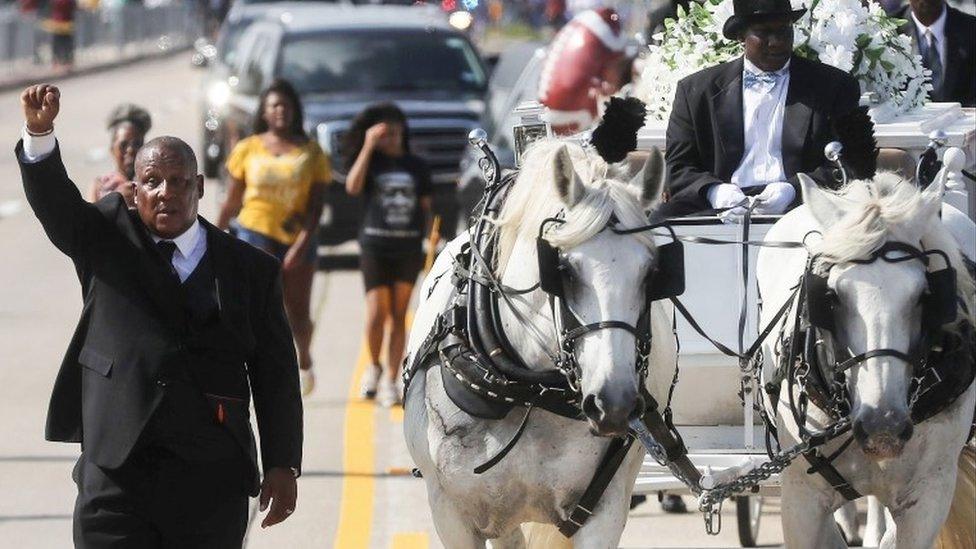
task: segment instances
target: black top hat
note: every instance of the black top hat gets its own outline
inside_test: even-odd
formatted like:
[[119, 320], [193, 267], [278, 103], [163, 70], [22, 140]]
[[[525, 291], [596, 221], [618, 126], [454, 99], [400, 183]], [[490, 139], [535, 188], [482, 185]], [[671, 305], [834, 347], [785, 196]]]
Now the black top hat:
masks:
[[806, 13], [806, 8], [793, 10], [790, 0], [733, 0], [734, 15], [727, 20], [723, 28], [723, 34], [727, 39], [737, 40], [745, 26], [754, 21], [779, 16], [788, 16], [794, 22]]

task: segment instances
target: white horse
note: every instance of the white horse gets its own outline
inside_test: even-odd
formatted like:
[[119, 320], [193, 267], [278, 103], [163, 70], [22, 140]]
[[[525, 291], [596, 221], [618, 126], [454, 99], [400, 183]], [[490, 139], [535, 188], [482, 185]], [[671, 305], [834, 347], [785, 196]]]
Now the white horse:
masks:
[[[836, 296], [835, 337], [854, 354], [890, 348], [907, 354], [923, 333], [921, 302], [927, 291], [926, 266], [920, 261], [853, 263], [868, 258], [887, 242], [902, 242], [924, 250], [943, 250], [957, 273], [957, 292], [968, 308], [958, 310], [958, 318], [973, 322], [973, 283], [962, 262], [957, 241], [939, 218], [945, 174], [923, 191], [893, 174], [880, 173], [871, 181], [854, 181], [838, 194], [819, 189], [810, 179], [800, 175], [805, 205], [784, 216], [766, 235], [768, 241], [806, 241], [833, 265], [829, 272], [828, 287]], [[930, 549], [947, 514], [955, 485], [958, 456], [967, 436], [973, 415], [976, 390], [972, 385], [940, 414], [913, 426], [907, 397], [913, 371], [907, 362], [892, 356], [877, 356], [859, 363], [846, 373], [855, 441], [832, 462], [841, 475], [861, 494], [875, 496], [889, 512], [894, 528], [889, 527], [880, 543], [884, 547]], [[806, 474], [810, 464], [800, 457], [783, 474], [783, 528], [787, 547], [793, 548], [817, 548], [846, 546], [830, 514], [847, 501], [818, 474]], [[758, 254], [757, 277], [764, 305], [760, 323], [767, 324], [791, 292], [806, 267], [806, 252], [794, 249], [765, 248]], [[799, 442], [798, 429], [788, 408], [788, 386], [784, 382], [777, 411], [780, 442], [784, 448]], [[778, 351], [775, 336], [764, 344], [764, 379], [769, 379]], [[811, 404], [807, 428], [816, 431], [832, 422], [826, 414]], [[929, 271], [945, 268], [941, 257], [930, 255]], [[833, 453], [843, 442], [841, 437], [822, 448], [824, 456]], [[877, 520], [883, 515], [876, 501], [871, 512]], [[794, 318], [785, 318], [780, 325], [792, 326]], [[821, 239], [810, 231], [822, 232]]]
[[[540, 410], [533, 412], [522, 437], [507, 457], [479, 476], [472, 470], [496, 454], [516, 430], [523, 414], [517, 408], [501, 421], [470, 417], [451, 401], [443, 388], [440, 369], [435, 366], [411, 380], [406, 397], [404, 429], [409, 451], [424, 478], [436, 531], [448, 549], [482, 547], [490, 539], [493, 547], [522, 547], [526, 543], [519, 525], [528, 522], [554, 524], [564, 519], [587, 487], [611, 439], [602, 436], [626, 433], [628, 420], [640, 407], [634, 336], [626, 330], [606, 329], [589, 333], [580, 340], [575, 353], [582, 370], [581, 389], [587, 421], [575, 421]], [[643, 282], [654, 264], [656, 248], [649, 234], [620, 235], [608, 229], [646, 226], [645, 207], [658, 198], [663, 182], [663, 159], [656, 155], [656, 169], [643, 169], [642, 187], [607, 177], [608, 165], [576, 145], [550, 140], [532, 146], [496, 223], [499, 237], [498, 277], [509, 288], [529, 288], [540, 281], [535, 239], [543, 221], [563, 210], [565, 222], [547, 233], [547, 241], [561, 249], [569, 272], [564, 278], [568, 304], [584, 323], [615, 319], [635, 326], [645, 301]], [[572, 538], [575, 548], [616, 548], [626, 521], [631, 492], [645, 452], [634, 443], [585, 525]], [[505, 333], [524, 363], [535, 369], [552, 368], [547, 353], [557, 353], [556, 335], [546, 293], [536, 290], [516, 298], [517, 315], [502, 304], [501, 313]], [[453, 262], [468, 235], [462, 235], [443, 250], [425, 281], [408, 344], [408, 361], [418, 350], [437, 317], [448, 306]], [[649, 313], [653, 338], [647, 387], [657, 402], [664, 403], [676, 363], [676, 348], [671, 329], [671, 313], [656, 302]], [[545, 350], [530, 336], [526, 321], [548, 336]]]

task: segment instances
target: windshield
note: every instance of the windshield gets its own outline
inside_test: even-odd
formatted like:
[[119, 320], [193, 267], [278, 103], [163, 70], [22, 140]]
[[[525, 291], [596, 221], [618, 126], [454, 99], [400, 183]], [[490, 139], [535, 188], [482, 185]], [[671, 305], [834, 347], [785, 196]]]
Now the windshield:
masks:
[[288, 40], [282, 49], [279, 76], [292, 82], [300, 93], [324, 93], [378, 91], [420, 91], [481, 92], [485, 89], [486, 78], [479, 59], [467, 40], [459, 36], [445, 33], [400, 31], [386, 29], [382, 31], [358, 32], [338, 32], [299, 35]]
[[241, 19], [233, 22], [226, 22], [224, 27], [221, 32], [216, 45], [219, 59], [223, 64], [228, 65], [232, 64], [237, 54], [237, 48], [243, 32], [252, 21]]

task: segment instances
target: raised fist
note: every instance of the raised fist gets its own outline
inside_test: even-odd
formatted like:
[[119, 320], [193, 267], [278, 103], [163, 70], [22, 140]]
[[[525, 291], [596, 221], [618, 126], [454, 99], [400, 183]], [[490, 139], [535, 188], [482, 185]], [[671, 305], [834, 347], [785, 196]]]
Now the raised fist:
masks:
[[53, 122], [59, 112], [60, 104], [60, 92], [57, 87], [47, 84], [41, 84], [26, 88], [21, 96], [21, 102], [24, 112], [27, 129], [33, 133], [44, 133], [53, 129]]

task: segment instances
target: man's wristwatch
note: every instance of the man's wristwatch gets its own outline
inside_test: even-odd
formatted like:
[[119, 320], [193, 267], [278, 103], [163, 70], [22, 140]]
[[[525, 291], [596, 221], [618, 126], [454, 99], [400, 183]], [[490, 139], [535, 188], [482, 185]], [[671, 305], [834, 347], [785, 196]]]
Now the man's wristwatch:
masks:
[[295, 479], [299, 478], [300, 474], [300, 472], [298, 468], [294, 467], [288, 467], [288, 469], [291, 473], [293, 477]]

